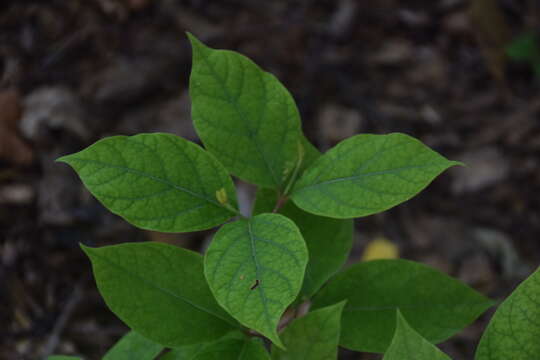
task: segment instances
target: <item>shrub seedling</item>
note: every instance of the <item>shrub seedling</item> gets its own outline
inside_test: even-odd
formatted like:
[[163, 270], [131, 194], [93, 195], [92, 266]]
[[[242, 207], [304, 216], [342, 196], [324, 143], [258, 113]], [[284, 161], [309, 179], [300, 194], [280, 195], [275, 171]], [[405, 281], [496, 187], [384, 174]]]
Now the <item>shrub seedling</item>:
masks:
[[[79, 152], [58, 159], [74, 168], [89, 191], [108, 209], [139, 228], [165, 232], [189, 232], [220, 227], [204, 255], [174, 246], [155, 242], [132, 243], [94, 248], [81, 246], [90, 259], [98, 288], [109, 308], [132, 329], [105, 355], [105, 359], [251, 359], [336, 359], [338, 345], [356, 351], [385, 353], [384, 359], [449, 359], [435, 346], [463, 329], [494, 303], [459, 281], [427, 266], [403, 259], [360, 262], [340, 272], [352, 246], [353, 219], [385, 211], [415, 196], [448, 167], [457, 165], [408, 135], [397, 133], [385, 135], [356, 134], [322, 155], [302, 134], [299, 114], [290, 92], [272, 75], [263, 71], [247, 58], [235, 52], [211, 49], [189, 34], [193, 50], [193, 65], [190, 81], [193, 122], [205, 148], [171, 134], [160, 133], [107, 137]], [[538, 270], [502, 304], [484, 335], [477, 351], [477, 360], [514, 359], [540, 359], [540, 274]], [[235, 187], [230, 175], [259, 186], [251, 217], [244, 217], [238, 210]]]

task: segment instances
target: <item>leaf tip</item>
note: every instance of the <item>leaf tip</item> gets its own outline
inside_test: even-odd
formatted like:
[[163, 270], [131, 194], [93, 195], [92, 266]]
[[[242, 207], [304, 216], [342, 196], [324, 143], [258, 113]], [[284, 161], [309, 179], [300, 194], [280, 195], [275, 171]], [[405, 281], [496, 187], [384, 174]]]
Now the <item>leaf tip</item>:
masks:
[[286, 351], [287, 350], [285, 346], [277, 334], [277, 332], [274, 336], [270, 337], [269, 338], [275, 346], [279, 348], [284, 351]]
[[406, 321], [401, 311], [398, 306], [398, 308], [396, 308], [396, 323], [399, 323], [406, 322]]
[[69, 159], [70, 155], [65, 155], [63, 156], [62, 156], [54, 160], [56, 162], [60, 163], [64, 163], [69, 164]]
[[79, 245], [83, 252], [89, 257], [91, 257], [91, 256], [95, 250], [95, 248], [90, 247], [83, 244], [84, 243], [79, 243]]
[[186, 35], [191, 44], [193, 51], [194, 51], [199, 48], [206, 48], [206, 46], [196, 37], [191, 33], [186, 31]]
[[450, 161], [450, 163], [449, 167], [458, 166], [468, 167], [468, 165], [467, 164], [460, 161]]

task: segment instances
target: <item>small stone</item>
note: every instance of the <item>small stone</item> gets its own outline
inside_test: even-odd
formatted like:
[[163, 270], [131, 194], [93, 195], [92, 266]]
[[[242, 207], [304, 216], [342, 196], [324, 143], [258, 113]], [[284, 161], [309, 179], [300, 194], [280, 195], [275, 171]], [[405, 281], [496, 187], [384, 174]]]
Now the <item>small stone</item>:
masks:
[[331, 144], [336, 143], [358, 133], [360, 131], [363, 120], [362, 116], [357, 110], [345, 107], [335, 104], [326, 104], [319, 113], [318, 120], [318, 125], [320, 137]]
[[427, 104], [425, 104], [421, 107], [420, 111], [420, 115], [423, 120], [428, 123], [434, 125], [440, 124], [442, 122], [441, 115], [431, 106]]
[[20, 124], [20, 128], [24, 136], [34, 141], [38, 141], [48, 136], [47, 129], [65, 129], [84, 140], [90, 138], [90, 132], [86, 123], [81, 103], [76, 95], [69, 88], [58, 86], [52, 87], [44, 87], [36, 89], [24, 99], [24, 113]]
[[12, 204], [16, 205], [27, 204], [31, 202], [35, 197], [35, 193], [34, 189], [30, 186], [25, 184], [10, 184], [0, 188], [0, 204]]
[[466, 167], [459, 167], [452, 170], [454, 177], [452, 185], [452, 190], [454, 194], [460, 194], [474, 192], [482, 189], [501, 181], [507, 177], [510, 169], [508, 161], [504, 155], [499, 150], [494, 147], [486, 147], [465, 153], [457, 158], [468, 166]]
[[370, 61], [378, 65], [394, 65], [411, 60], [414, 54], [414, 50], [411, 43], [402, 39], [391, 39], [383, 43], [381, 48], [374, 53], [370, 58]]

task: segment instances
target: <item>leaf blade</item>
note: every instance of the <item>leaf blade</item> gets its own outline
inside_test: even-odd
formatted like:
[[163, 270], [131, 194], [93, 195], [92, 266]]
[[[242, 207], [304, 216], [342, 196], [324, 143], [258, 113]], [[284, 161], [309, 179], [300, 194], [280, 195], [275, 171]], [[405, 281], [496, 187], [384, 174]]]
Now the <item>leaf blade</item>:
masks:
[[[233, 183], [223, 166], [211, 155], [195, 144], [171, 134], [155, 133], [130, 136], [116, 136], [102, 139], [80, 152], [62, 157], [58, 159], [74, 168], [89, 191], [106, 207], [132, 224], [141, 228], [165, 232], [182, 232], [208, 229], [220, 224], [231, 218], [235, 213], [230, 210], [236, 208], [236, 195]], [[216, 191], [224, 188], [232, 204], [227, 207], [215, 198]], [[179, 170], [188, 167], [187, 171]]]
[[297, 295], [301, 285], [308, 257], [306, 246], [298, 229], [292, 221], [281, 215], [275, 214], [262, 214], [248, 219], [244, 219], [222, 226], [216, 234], [205, 255], [205, 276], [217, 302], [242, 324], [258, 331], [272, 340], [277, 346], [282, 346], [276, 331], [280, 316]]
[[[353, 242], [354, 225], [351, 219], [334, 219], [315, 215], [298, 208], [292, 201], [288, 201], [278, 212], [292, 220], [297, 225], [301, 232], [308, 249], [309, 257], [302, 286], [297, 301], [301, 301], [310, 298], [321, 288], [323, 284], [343, 266], [347, 259]], [[277, 199], [277, 193], [269, 189], [258, 189], [256, 196], [254, 214], [272, 211]]]
[[420, 263], [399, 259], [393, 260], [376, 260], [355, 264], [343, 272], [336, 275], [317, 295], [313, 301], [313, 308], [320, 308], [347, 299], [347, 303], [343, 312], [341, 345], [352, 350], [383, 353], [390, 343], [395, 329], [395, 309], [401, 310], [411, 326], [430, 342], [437, 343], [450, 337], [467, 325], [494, 303], [460, 282], [438, 271]]
[[383, 360], [401, 360], [405, 359], [428, 360], [451, 360], [448, 356], [438, 349], [437, 347], [430, 343], [414, 330], [407, 322], [401, 313], [399, 309], [396, 312], [396, 328], [394, 336], [391, 343], [384, 356]]
[[109, 308], [124, 322], [131, 328], [147, 338], [160, 344], [171, 347], [192, 344], [214, 340], [239, 327], [216, 303], [207, 285], [203, 275], [202, 258], [199, 254], [167, 244], [146, 242], [147, 243], [131, 243], [94, 248], [81, 246], [90, 259], [98, 288]]
[[300, 117], [292, 96], [282, 84], [271, 74], [263, 71], [249, 59], [233, 51], [211, 49], [188, 33], [193, 51], [193, 64], [190, 79], [190, 94], [192, 101], [192, 115], [197, 133], [207, 149], [211, 152], [236, 176], [243, 180], [265, 187], [282, 188], [287, 178], [287, 172], [298, 157], [297, 148], [300, 137]]
[[286, 351], [272, 346], [272, 360], [300, 359], [321, 360], [330, 360], [337, 359], [337, 354], [340, 332], [341, 313], [345, 304], [345, 300], [340, 303], [313, 311], [300, 318], [296, 319], [284, 329], [281, 335], [283, 342], [287, 349]]
[[269, 360], [270, 358], [260, 339], [242, 337], [233, 337], [229, 336], [214, 342], [192, 346], [186, 349], [182, 348], [174, 349], [165, 355], [161, 360]]
[[416, 139], [402, 133], [394, 133], [386, 135], [377, 135], [367, 134], [357, 135], [343, 141], [323, 155], [310, 166], [296, 184], [291, 197], [298, 207], [314, 214], [336, 218], [350, 218], [366, 216], [386, 210], [411, 198], [427, 186], [438, 175], [451, 166], [460, 164], [458, 162], [450, 161], [429, 148]]
[[163, 346], [148, 339], [134, 331], [131, 331], [126, 334], [110, 349], [107, 352], [102, 359], [105, 360], [153, 360], [164, 348]]
[[475, 355], [475, 360], [493, 360], [504, 359], [527, 360], [540, 357], [540, 325], [540, 267], [517, 287], [512, 293], [499, 307], [490, 322], [481, 339]]

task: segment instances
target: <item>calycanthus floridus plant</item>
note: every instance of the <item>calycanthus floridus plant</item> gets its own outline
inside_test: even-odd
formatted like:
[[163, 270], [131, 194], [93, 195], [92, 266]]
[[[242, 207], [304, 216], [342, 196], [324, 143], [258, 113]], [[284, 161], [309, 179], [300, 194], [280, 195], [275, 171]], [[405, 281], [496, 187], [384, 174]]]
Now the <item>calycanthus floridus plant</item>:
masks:
[[[298, 359], [323, 360], [336, 359], [338, 346], [361, 352], [384, 353], [384, 360], [426, 360], [450, 358], [435, 347], [468, 325], [495, 303], [462, 283], [423, 264], [400, 259], [361, 262], [341, 271], [352, 245], [353, 219], [384, 211], [412, 198], [448, 167], [457, 165], [408, 135], [397, 133], [385, 135], [357, 134], [322, 154], [302, 135], [299, 113], [291, 94], [272, 74], [265, 72], [247, 58], [233, 51], [211, 49], [188, 33], [193, 49], [193, 65], [190, 80], [193, 122], [205, 148], [172, 134], [158, 133], [108, 137], [79, 152], [58, 159], [74, 168], [89, 191], [108, 209], [139, 228], [165, 232], [190, 232], [220, 227], [204, 255], [158, 242], [129, 243], [97, 248], [81, 247], [90, 259], [98, 288], [109, 308], [132, 329], [105, 355], [104, 359], [221, 360]], [[540, 271], [534, 272], [499, 307], [477, 347], [476, 360], [540, 360]], [[259, 186], [251, 217], [239, 213], [232, 176]]]

